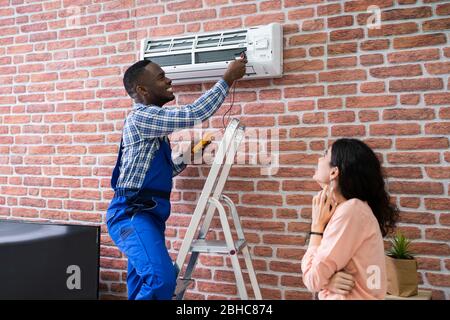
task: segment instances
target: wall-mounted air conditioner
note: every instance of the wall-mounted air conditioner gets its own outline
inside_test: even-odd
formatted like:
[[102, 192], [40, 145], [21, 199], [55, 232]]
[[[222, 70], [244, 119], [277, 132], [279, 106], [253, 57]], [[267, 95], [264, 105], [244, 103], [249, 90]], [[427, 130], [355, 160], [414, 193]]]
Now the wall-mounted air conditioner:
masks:
[[196, 35], [175, 37], [163, 39], [144, 39], [141, 48], [141, 59], [149, 59], [162, 67], [168, 78], [172, 79], [173, 84], [185, 84], [205, 82], [218, 80], [224, 73], [231, 61], [239, 57], [244, 50], [248, 59], [244, 79], [269, 78], [282, 77], [282, 26], [274, 23], [269, 25], [233, 31], [206, 33]]

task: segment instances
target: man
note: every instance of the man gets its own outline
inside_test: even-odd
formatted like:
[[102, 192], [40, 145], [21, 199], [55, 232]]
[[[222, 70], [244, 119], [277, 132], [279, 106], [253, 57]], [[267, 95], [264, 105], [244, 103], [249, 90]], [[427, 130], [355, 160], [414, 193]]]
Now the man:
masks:
[[147, 60], [138, 61], [126, 70], [123, 81], [126, 91], [135, 102], [132, 111], [126, 119], [123, 130], [123, 135], [116, 165], [113, 172], [111, 183], [115, 193], [107, 211], [106, 219], [109, 233], [116, 245], [128, 258], [128, 273], [127, 282], [129, 299], [171, 299], [176, 285], [176, 271], [165, 245], [165, 223], [170, 214], [170, 195], [172, 187], [172, 177], [178, 174], [186, 167], [184, 163], [172, 160], [170, 144], [167, 135], [179, 129], [191, 128], [199, 121], [204, 121], [213, 115], [222, 104], [233, 82], [243, 77], [247, 60], [244, 58], [231, 62], [222, 79], [192, 104], [179, 108], [164, 108], [163, 106], [174, 99], [171, 83], [160, 66]]

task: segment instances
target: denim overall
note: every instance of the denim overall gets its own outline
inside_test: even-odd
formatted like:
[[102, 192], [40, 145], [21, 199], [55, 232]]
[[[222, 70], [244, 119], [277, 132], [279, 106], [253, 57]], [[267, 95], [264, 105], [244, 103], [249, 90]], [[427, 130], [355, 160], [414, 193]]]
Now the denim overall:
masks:
[[120, 172], [120, 163], [122, 155], [122, 142], [111, 182], [115, 194], [109, 206], [106, 216], [107, 225], [110, 236], [117, 246], [128, 258], [128, 273], [127, 278], [128, 296], [130, 300], [167, 300], [172, 298], [176, 283], [176, 271], [165, 244], [165, 223], [170, 214], [170, 194], [172, 187], [172, 175], [173, 171], [170, 146], [168, 142], [159, 137], [160, 147], [155, 154], [140, 190], [115, 188]]

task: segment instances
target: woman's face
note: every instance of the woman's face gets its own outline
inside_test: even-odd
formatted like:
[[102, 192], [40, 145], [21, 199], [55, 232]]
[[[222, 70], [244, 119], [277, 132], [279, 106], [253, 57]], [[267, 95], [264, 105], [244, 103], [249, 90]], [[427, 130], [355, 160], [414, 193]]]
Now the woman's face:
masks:
[[331, 159], [331, 147], [325, 151], [324, 155], [319, 158], [318, 161], [318, 166], [313, 177], [314, 180], [321, 185], [325, 185], [324, 184], [328, 185], [330, 182], [330, 177], [331, 169], [332, 169], [330, 165]]

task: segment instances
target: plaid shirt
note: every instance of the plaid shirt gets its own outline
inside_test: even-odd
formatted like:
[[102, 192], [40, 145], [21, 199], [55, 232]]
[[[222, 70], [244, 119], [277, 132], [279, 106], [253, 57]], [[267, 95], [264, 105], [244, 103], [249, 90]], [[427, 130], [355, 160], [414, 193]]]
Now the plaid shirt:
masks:
[[[199, 122], [203, 122], [214, 114], [224, 101], [228, 90], [228, 85], [222, 78], [215, 85], [192, 104], [181, 107], [162, 107], [151, 105], [144, 105], [139, 103], [135, 103], [132, 111], [128, 116], [124, 125], [123, 132], [123, 152], [120, 167], [120, 175], [117, 182], [117, 188], [128, 188], [137, 189], [142, 186], [147, 171], [151, 170], [150, 165], [155, 153], [160, 148], [160, 139], [164, 139], [168, 142], [168, 135], [175, 131], [192, 127]], [[182, 156], [180, 156], [172, 162], [173, 172], [173, 176], [178, 174], [187, 166], [182, 161]]]

